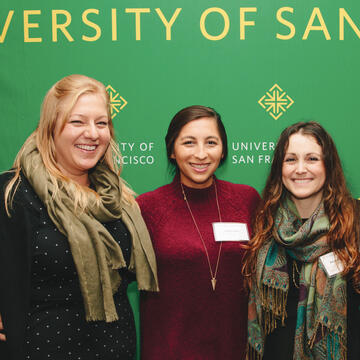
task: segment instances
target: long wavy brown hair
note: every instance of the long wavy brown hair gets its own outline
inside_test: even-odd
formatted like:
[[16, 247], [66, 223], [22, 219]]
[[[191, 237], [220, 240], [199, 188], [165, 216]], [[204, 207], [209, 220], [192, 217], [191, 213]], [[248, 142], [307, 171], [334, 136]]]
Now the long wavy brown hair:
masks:
[[323, 189], [323, 198], [325, 211], [329, 219], [330, 227], [327, 236], [329, 246], [341, 259], [345, 268], [343, 274], [352, 280], [355, 289], [360, 293], [360, 281], [359, 222], [359, 207], [356, 200], [352, 197], [347, 187], [340, 159], [335, 144], [331, 137], [319, 123], [312, 121], [308, 122], [298, 122], [285, 129], [280, 136], [274, 151], [271, 169], [262, 194], [262, 199], [255, 217], [254, 226], [254, 235], [248, 245], [248, 251], [244, 260], [243, 272], [247, 279], [249, 286], [256, 271], [256, 263], [259, 250], [265, 242], [272, 238], [275, 215], [280, 204], [288, 192], [282, 182], [282, 167], [290, 136], [297, 133], [314, 137], [322, 149], [324, 166], [326, 171], [326, 177]]

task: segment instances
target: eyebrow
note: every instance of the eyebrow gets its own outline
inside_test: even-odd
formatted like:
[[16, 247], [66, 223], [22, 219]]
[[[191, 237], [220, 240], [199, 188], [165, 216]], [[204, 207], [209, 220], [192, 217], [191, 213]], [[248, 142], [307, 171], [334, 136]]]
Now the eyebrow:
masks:
[[[195, 139], [197, 138], [191, 135], [187, 135], [182, 137], [181, 136], [180, 140], [189, 139]], [[206, 140], [209, 139], [219, 139], [217, 140], [221, 139], [217, 136], [209, 136], [205, 138]]]
[[[306, 156], [309, 155], [315, 155], [322, 156], [322, 154], [315, 152], [310, 152], [305, 154]], [[297, 153], [291, 152], [286, 152], [285, 155], [297, 155]]]
[[[71, 118], [73, 116], [78, 116], [82, 118], [86, 118], [88, 117], [82, 114], [76, 113], [72, 114], [70, 114], [69, 118]], [[104, 114], [105, 115], [102, 115], [96, 118], [95, 120], [97, 120], [103, 118], [108, 118], [108, 116]]]

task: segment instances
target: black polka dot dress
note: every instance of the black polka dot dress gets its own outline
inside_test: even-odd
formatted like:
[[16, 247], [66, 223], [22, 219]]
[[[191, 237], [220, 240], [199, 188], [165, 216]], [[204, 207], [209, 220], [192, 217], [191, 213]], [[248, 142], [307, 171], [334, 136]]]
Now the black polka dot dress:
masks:
[[[132, 310], [126, 293], [129, 282], [135, 280], [134, 276], [125, 269], [120, 270], [122, 282], [118, 291], [114, 297], [119, 320], [108, 324], [104, 321], [89, 322], [85, 321], [85, 312], [76, 269], [66, 237], [59, 232], [49, 217], [46, 209], [35, 195], [32, 204], [39, 213], [39, 226], [34, 236], [32, 244], [31, 295], [31, 302], [26, 324], [25, 349], [25, 360], [110, 360], [114, 359], [133, 360], [135, 356], [136, 346], [136, 336], [135, 325]], [[131, 251], [131, 241], [129, 233], [120, 219], [104, 225], [121, 247], [126, 263], [129, 264]]]

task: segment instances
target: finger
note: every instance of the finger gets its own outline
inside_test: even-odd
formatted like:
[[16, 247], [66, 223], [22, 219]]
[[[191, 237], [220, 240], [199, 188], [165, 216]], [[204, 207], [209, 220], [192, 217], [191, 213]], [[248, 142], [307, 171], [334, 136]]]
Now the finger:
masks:
[[[0, 341], [4, 341], [6, 340], [6, 336], [2, 333], [0, 332]], [[0, 331], [3, 330], [4, 329], [3, 326], [1, 315], [0, 316]]]

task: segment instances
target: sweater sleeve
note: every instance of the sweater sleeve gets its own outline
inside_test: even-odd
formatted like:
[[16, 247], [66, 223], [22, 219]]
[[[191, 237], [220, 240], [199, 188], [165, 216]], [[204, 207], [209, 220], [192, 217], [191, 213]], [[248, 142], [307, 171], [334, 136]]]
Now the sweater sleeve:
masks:
[[252, 229], [255, 215], [260, 201], [260, 197], [257, 191], [252, 187], [247, 185], [237, 184], [231, 184], [231, 193], [226, 195], [231, 205], [232, 204], [234, 211], [239, 212], [239, 216], [241, 219], [244, 215], [248, 219], [249, 231], [249, 235], [252, 236]]
[[149, 197], [149, 194], [146, 193], [137, 197], [136, 200], [140, 208], [142, 216], [144, 220], [150, 235], [151, 239], [153, 239], [153, 226], [155, 218], [155, 213], [153, 205], [153, 203]]
[[259, 205], [260, 201], [260, 197], [257, 191], [253, 187], [247, 186], [247, 197], [246, 195], [247, 202], [247, 206], [250, 217], [250, 227], [249, 232], [250, 232], [249, 236], [252, 237], [253, 233], [253, 227], [255, 219], [256, 211]]
[[249, 187], [249, 207], [250, 213], [254, 216], [260, 202], [260, 196], [256, 189]]
[[36, 218], [26, 205], [16, 196], [15, 196], [10, 218], [6, 212], [4, 202], [4, 189], [7, 183], [6, 179], [2, 174], [0, 177], [0, 284], [0, 312], [2, 316], [7, 341], [0, 346], [0, 358], [8, 359], [23, 358], [21, 345], [23, 342], [25, 327], [25, 319], [29, 304], [30, 288], [30, 242], [33, 232], [33, 228], [37, 222]]

